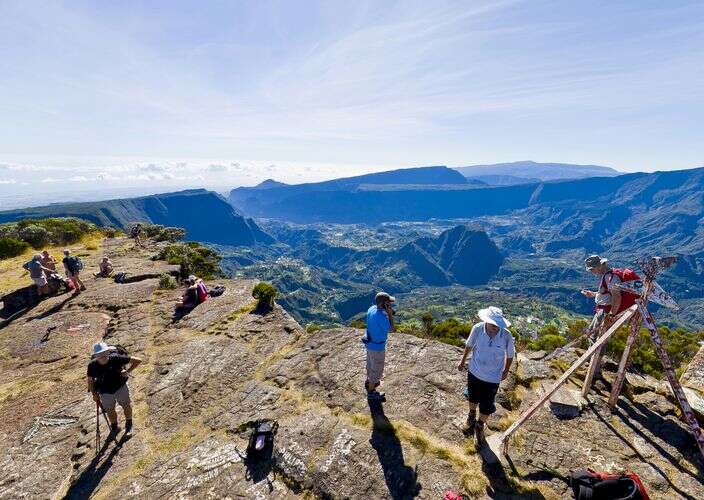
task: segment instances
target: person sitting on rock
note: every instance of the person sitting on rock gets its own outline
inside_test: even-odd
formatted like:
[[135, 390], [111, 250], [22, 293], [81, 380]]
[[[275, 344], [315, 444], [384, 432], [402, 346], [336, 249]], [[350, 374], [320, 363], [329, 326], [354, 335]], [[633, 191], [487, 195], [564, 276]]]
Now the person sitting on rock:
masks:
[[111, 428], [108, 439], [114, 438], [119, 431], [116, 403], [122, 407], [125, 418], [125, 437], [131, 436], [133, 426], [133, 415], [128, 384], [128, 374], [132, 371], [142, 362], [141, 358], [119, 354], [115, 347], [110, 346], [103, 342], [94, 344], [91, 360], [87, 368], [87, 375], [88, 387], [96, 404], [102, 405], [102, 409], [106, 412]]
[[200, 303], [198, 291], [198, 280], [195, 275], [190, 275], [186, 281], [187, 287], [181, 298], [177, 303], [176, 310], [187, 311], [193, 309]]
[[[501, 381], [506, 378], [515, 355], [515, 348], [513, 335], [507, 330], [511, 323], [504, 317], [502, 310], [497, 307], [492, 306], [477, 311], [481, 322], [474, 325], [466, 341], [462, 358], [456, 369], [460, 371], [467, 369], [467, 382], [469, 409], [465, 432], [469, 435], [476, 434], [477, 443], [482, 444], [484, 440], [484, 428], [489, 416], [496, 411], [495, 398]], [[467, 356], [472, 352], [471, 361], [467, 364]], [[479, 420], [475, 413], [479, 406]]]
[[107, 256], [104, 256], [101, 260], [99, 264], [99, 272], [94, 274], [95, 277], [104, 277], [106, 278], [111, 276], [113, 272], [113, 264]]
[[40, 298], [49, 293], [49, 288], [47, 278], [47, 273], [51, 274], [52, 270], [42, 265], [41, 262], [42, 257], [39, 253], [33, 256], [32, 260], [23, 265], [24, 269], [28, 270], [33, 281], [37, 288], [37, 294]]
[[362, 340], [366, 348], [366, 376], [365, 387], [369, 400], [383, 400], [385, 396], [383, 392], [377, 391], [383, 377], [385, 361], [385, 349], [389, 333], [395, 331], [394, 312], [392, 305], [396, 299], [385, 292], [378, 292], [375, 298], [375, 304], [368, 309], [366, 319], [366, 333]]

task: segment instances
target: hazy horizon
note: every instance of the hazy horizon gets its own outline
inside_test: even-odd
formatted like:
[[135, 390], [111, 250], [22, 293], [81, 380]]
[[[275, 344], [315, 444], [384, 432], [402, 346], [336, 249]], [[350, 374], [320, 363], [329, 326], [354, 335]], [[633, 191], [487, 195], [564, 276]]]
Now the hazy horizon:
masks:
[[704, 3], [679, 0], [665, 3], [639, 1], [566, 3], [553, 0], [472, 2], [353, 2], [329, 1], [195, 2], [184, 0], [140, 4], [10, 0], [0, 3], [0, 113], [0, 209], [18, 199], [44, 204], [76, 193], [127, 190], [159, 192], [194, 187], [225, 189], [273, 178], [286, 183], [309, 182], [390, 169], [430, 165], [464, 166], [525, 160], [608, 166], [624, 172], [695, 168], [704, 164], [704, 144], [699, 133], [704, 111]]

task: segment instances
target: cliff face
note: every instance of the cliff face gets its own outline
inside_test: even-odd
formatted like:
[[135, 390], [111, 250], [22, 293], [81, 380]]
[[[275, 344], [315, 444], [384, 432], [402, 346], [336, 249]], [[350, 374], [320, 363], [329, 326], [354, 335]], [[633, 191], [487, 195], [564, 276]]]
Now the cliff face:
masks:
[[[364, 350], [359, 340], [362, 331], [349, 328], [307, 333], [279, 307], [264, 316], [254, 312], [251, 294], [254, 280], [221, 280], [227, 289], [223, 296], [212, 298], [178, 321], [172, 322], [173, 303], [183, 290], [158, 291], [155, 277], [127, 284], [87, 278], [88, 290], [80, 295], [51, 297], [0, 329], [0, 498], [213, 498], [441, 498], [448, 489], [459, 490], [474, 498], [505, 498], [515, 495], [557, 499], [566, 495], [566, 485], [544, 471], [556, 470], [563, 474], [580, 467], [603, 469], [631, 468], [640, 474], [654, 498], [704, 498], [703, 465], [690, 436], [680, 423], [665, 393], [633, 382], [616, 415], [610, 415], [605, 408], [603, 383], [599, 383], [591, 405], [577, 419], [560, 420], [545, 408], [527, 424], [509, 450], [518, 475], [484, 463], [460, 430], [467, 410], [462, 394], [465, 375], [455, 369], [461, 350], [450, 346], [401, 334], [392, 335], [388, 348], [385, 386], [388, 402], [371, 408], [363, 394]], [[102, 422], [103, 449], [95, 456], [95, 406], [85, 389], [84, 374], [91, 344], [101, 339], [124, 346], [145, 361], [129, 379], [135, 411], [136, 434], [129, 440], [105, 445], [106, 428]], [[499, 410], [488, 423], [493, 433], [504, 427], [540, 393], [540, 387], [561, 372], [523, 355], [500, 391]], [[275, 419], [280, 423], [272, 462], [250, 466], [242, 460], [248, 438], [247, 424], [261, 418]], [[127, 242], [117, 239], [106, 249], [118, 269], [173, 270], [164, 264], [147, 260]], [[574, 360], [576, 354], [567, 352], [562, 361]]]
[[96, 202], [52, 205], [4, 212], [0, 212], [0, 222], [8, 222], [28, 218], [55, 217], [77, 217], [89, 220], [100, 226], [113, 226], [121, 228], [138, 221], [180, 227], [186, 230], [186, 239], [228, 245], [252, 245], [256, 243], [270, 243], [274, 240], [258, 227], [254, 221], [239, 214], [222, 198], [216, 193], [200, 189], [135, 198], [121, 199]]

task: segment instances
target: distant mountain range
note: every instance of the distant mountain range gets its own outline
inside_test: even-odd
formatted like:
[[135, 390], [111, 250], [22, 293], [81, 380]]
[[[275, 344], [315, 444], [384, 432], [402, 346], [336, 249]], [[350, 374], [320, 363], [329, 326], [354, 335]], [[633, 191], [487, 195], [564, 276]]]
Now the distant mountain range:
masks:
[[147, 222], [185, 228], [187, 239], [229, 245], [250, 245], [258, 243], [270, 243], [274, 240], [267, 234], [252, 220], [244, 217], [235, 211], [227, 201], [214, 192], [198, 189], [150, 196], [94, 202], [59, 204], [0, 212], [0, 223], [30, 218], [55, 217], [79, 217], [95, 223], [100, 226], [111, 226], [123, 229], [133, 222]]
[[483, 165], [477, 165], [455, 168], [469, 179], [477, 180], [492, 185], [509, 185], [556, 180], [577, 179], [591, 177], [607, 177], [619, 175], [618, 171], [612, 168], [603, 166], [556, 163], [541, 163], [530, 161], [520, 161], [516, 162]]

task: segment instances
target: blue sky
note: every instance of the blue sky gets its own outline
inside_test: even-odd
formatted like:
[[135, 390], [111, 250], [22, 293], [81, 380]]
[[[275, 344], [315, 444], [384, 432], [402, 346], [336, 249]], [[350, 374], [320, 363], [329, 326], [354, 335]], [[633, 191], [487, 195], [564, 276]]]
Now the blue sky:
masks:
[[250, 184], [271, 176], [291, 183], [395, 167], [445, 164], [451, 166], [521, 160], [600, 164], [626, 171], [687, 168], [704, 165], [704, 2], [656, 1], [470, 1], [460, 2], [322, 1], [64, 1], [0, 0], [0, 192], [17, 192], [32, 184], [80, 187], [106, 181], [128, 187]]

